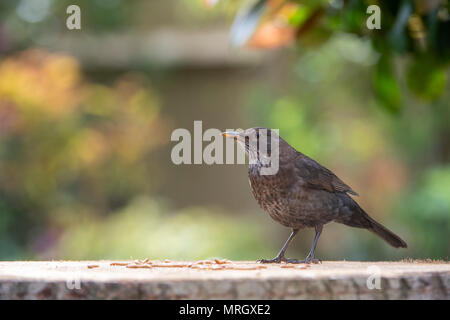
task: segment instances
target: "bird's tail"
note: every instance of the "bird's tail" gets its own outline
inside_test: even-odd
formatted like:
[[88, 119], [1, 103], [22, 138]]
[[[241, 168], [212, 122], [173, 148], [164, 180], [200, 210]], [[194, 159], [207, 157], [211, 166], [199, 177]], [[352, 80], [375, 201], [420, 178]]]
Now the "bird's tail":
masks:
[[392, 246], [396, 248], [407, 248], [407, 245], [405, 241], [388, 229], [376, 221], [367, 214], [353, 199], [347, 196], [344, 200], [346, 204], [350, 210], [350, 215], [348, 211], [346, 211], [346, 214], [340, 216], [334, 221], [350, 226], [360, 228], [364, 228], [372, 232], [377, 235], [383, 239]]
[[370, 227], [366, 229], [372, 232], [379, 236], [387, 242], [392, 246], [396, 248], [407, 248], [407, 245], [405, 241], [388, 229], [367, 215], [367, 217], [370, 222]]

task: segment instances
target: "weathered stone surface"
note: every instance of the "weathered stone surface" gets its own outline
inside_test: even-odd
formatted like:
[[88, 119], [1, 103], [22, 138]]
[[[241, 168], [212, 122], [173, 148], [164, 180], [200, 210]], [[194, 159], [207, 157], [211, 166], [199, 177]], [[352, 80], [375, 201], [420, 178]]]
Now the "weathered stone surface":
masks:
[[[450, 299], [450, 263], [440, 263], [388, 262], [327, 262], [304, 269], [282, 268], [278, 265], [269, 265], [266, 269], [250, 270], [201, 270], [183, 267], [175, 268], [130, 269], [123, 266], [111, 266], [109, 261], [54, 261], [32, 262], [20, 261], [16, 262], [0, 262], [0, 299]], [[380, 289], [369, 289], [367, 283], [370, 276], [376, 277], [378, 272], [380, 279]], [[235, 262], [236, 265], [254, 265], [249, 262]], [[87, 268], [93, 264], [99, 265], [99, 268]]]

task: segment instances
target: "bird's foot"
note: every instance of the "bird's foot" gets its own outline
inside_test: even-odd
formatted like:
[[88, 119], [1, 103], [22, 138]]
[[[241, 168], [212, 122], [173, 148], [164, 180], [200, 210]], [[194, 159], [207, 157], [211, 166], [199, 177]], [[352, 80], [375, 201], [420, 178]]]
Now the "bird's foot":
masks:
[[289, 259], [286, 259], [285, 262], [289, 264], [298, 264], [307, 263], [305, 262], [306, 260]]
[[322, 261], [319, 259], [314, 258], [310, 257], [307, 257], [307, 258], [297, 263], [313, 264], [318, 264], [320, 263], [321, 265]]
[[279, 263], [283, 262], [287, 264], [318, 264], [323, 262], [319, 259], [311, 258], [307, 258], [303, 260], [291, 259], [283, 257], [278, 257], [269, 260], [263, 259], [256, 261], [259, 263]]
[[317, 264], [322, 263], [322, 261], [311, 257], [307, 257], [307, 258], [303, 260], [292, 259], [276, 256], [278, 257], [276, 257], [272, 259], [263, 259], [257, 260], [257, 263], [267, 264], [272, 263], [281, 263], [283, 262], [289, 264]]
[[286, 260], [286, 258], [278, 256], [272, 259], [263, 259], [257, 260], [257, 263], [267, 264], [270, 263], [281, 263], [281, 262]]

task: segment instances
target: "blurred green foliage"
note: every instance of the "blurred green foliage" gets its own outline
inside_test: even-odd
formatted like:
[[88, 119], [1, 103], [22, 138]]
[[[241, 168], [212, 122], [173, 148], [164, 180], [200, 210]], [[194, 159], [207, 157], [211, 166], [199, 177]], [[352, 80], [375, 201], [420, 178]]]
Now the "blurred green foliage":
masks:
[[172, 211], [155, 201], [148, 198], [136, 198], [125, 208], [115, 212], [105, 219], [94, 219], [88, 215], [80, 216], [72, 223], [73, 227], [62, 237], [58, 247], [53, 254], [66, 259], [127, 259], [140, 258], [144, 254], [155, 259], [175, 259], [182, 260], [211, 258], [213, 257], [245, 260], [252, 259], [272, 254], [273, 249], [264, 238], [264, 229], [252, 223], [252, 216], [240, 216], [240, 223], [236, 223], [235, 219], [222, 210], [193, 207], [174, 212], [168, 216], [167, 212]]
[[[2, 215], [9, 217], [5, 223], [12, 234], [9, 241], [20, 247], [26, 239], [25, 234], [30, 234], [29, 227], [38, 228], [47, 223], [49, 215], [57, 213], [75, 214], [80, 210], [87, 210], [98, 216], [124, 205], [138, 192], [149, 192], [158, 184], [157, 169], [148, 159], [154, 149], [164, 143], [164, 133], [168, 134], [165, 120], [159, 114], [158, 101], [138, 74], [126, 74], [119, 78], [112, 87], [86, 81], [80, 71], [78, 63], [71, 57], [32, 49], [7, 58], [0, 63], [0, 114], [1, 124], [0, 147], [0, 196]], [[20, 214], [21, 219], [12, 219], [16, 214]], [[154, 176], [150, 182], [148, 176]]]
[[[449, 64], [450, 52], [450, 43], [448, 34], [450, 30], [449, 5], [448, 1], [409, 0], [397, 1], [319, 0], [304, 1], [293, 0], [255, 0], [249, 6], [248, 1], [241, 1], [245, 4], [238, 14], [232, 29], [232, 39], [238, 46], [248, 42], [251, 46], [260, 45], [266, 41], [275, 45], [284, 45], [283, 34], [290, 33], [290, 42], [297, 42], [302, 49], [313, 49], [329, 40], [332, 35], [338, 32], [342, 32], [368, 38], [380, 57], [374, 66], [373, 87], [380, 105], [393, 113], [398, 113], [404, 105], [399, 80], [401, 76], [396, 73], [393, 61], [397, 55], [408, 56], [408, 66], [406, 71], [408, 88], [418, 97], [426, 101], [434, 101], [441, 96], [446, 86], [447, 75], [442, 69]], [[376, 5], [379, 9], [380, 29], [368, 29], [366, 22], [373, 11], [367, 12], [369, 5]], [[278, 33], [268, 33], [258, 36], [258, 32], [268, 26], [282, 30]], [[292, 26], [291, 30], [287, 27], [283, 29], [278, 25], [283, 24], [283, 20]], [[255, 41], [251, 40], [252, 33]]]
[[419, 254], [426, 252], [433, 256], [439, 256], [441, 253], [439, 249], [443, 246], [449, 246], [449, 241], [448, 234], [450, 230], [449, 211], [450, 213], [450, 166], [434, 168], [428, 171], [412, 186], [406, 191], [404, 196], [399, 201], [397, 211], [403, 220], [408, 221], [414, 234], [412, 247], [415, 254]]
[[[158, 152], [169, 144], [170, 132], [180, 114], [164, 109], [173, 92], [160, 91], [153, 81], [154, 74], [128, 70], [119, 74], [104, 70], [88, 70], [69, 53], [51, 53], [39, 35], [52, 34], [54, 41], [65, 35], [65, 9], [70, 4], [79, 4], [82, 10], [83, 31], [93, 34], [149, 32], [161, 25], [182, 29], [229, 25], [244, 1], [219, 1], [216, 7], [208, 9], [202, 0], [165, 1], [83, 0], [1, 0], [0, 5], [0, 259], [38, 258], [57, 259], [119, 259], [138, 258], [201, 259], [215, 256], [234, 259], [270, 258], [288, 234], [275, 224], [267, 231], [268, 216], [250, 210], [234, 211], [204, 204], [177, 209], [173, 199], [161, 199], [156, 195], [165, 178]], [[282, 136], [295, 147], [334, 170], [362, 195], [358, 200], [370, 214], [393, 229], [410, 243], [408, 251], [393, 251], [376, 238], [341, 226], [328, 226], [318, 248], [322, 258], [387, 259], [409, 256], [421, 258], [447, 258], [450, 252], [449, 233], [450, 93], [448, 80], [449, 34], [448, 1], [265, 1], [269, 9], [261, 13], [261, 24], [255, 24], [257, 36], [248, 43], [268, 47], [295, 43], [286, 60], [267, 60], [271, 71], [283, 64], [290, 70], [274, 80], [259, 75], [257, 84], [242, 82], [238, 70], [213, 69], [214, 81], [220, 83], [224, 75], [235, 72], [237, 85], [245, 88], [245, 98], [236, 108], [236, 122], [280, 129]], [[381, 6], [382, 30], [366, 29], [367, 7], [370, 3]], [[205, 70], [181, 70], [161, 70], [165, 83], [171, 83], [174, 72], [205, 74]], [[311, 239], [305, 237], [290, 253], [299, 257], [309, 249]], [[208, 97], [212, 105], [219, 92], [211, 92]], [[218, 125], [230, 126], [221, 122], [219, 110], [215, 110]], [[279, 11], [272, 10], [285, 3]]]

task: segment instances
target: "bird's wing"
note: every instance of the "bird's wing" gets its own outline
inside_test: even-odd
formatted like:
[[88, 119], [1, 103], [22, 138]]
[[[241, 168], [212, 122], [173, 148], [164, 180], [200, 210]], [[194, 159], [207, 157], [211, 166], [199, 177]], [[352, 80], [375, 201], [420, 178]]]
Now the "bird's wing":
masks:
[[359, 195], [341, 180], [332, 172], [315, 161], [302, 154], [297, 158], [296, 165], [296, 171], [300, 178], [304, 181], [305, 185], [311, 188], [318, 189], [322, 189], [331, 192], [339, 192], [348, 193], [354, 195]]

